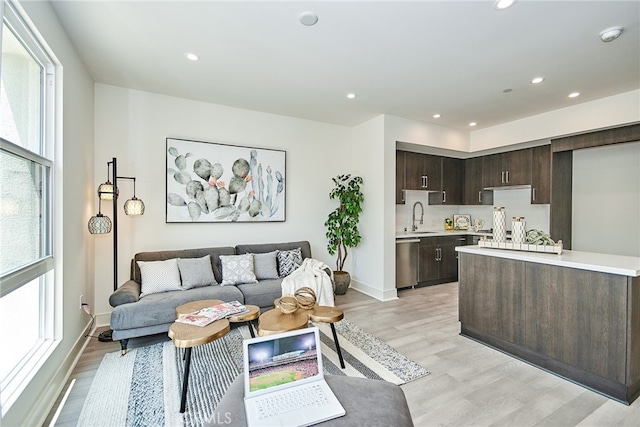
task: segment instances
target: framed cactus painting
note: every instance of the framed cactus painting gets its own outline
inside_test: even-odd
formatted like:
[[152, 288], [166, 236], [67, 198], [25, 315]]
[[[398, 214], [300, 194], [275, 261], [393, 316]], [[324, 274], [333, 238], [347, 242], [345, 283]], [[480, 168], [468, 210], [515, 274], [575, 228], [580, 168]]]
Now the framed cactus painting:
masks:
[[166, 161], [167, 165], [166, 186], [166, 223], [238, 222], [285, 222], [285, 206], [286, 184], [285, 180], [286, 152], [281, 150], [245, 147], [225, 144], [166, 138]]

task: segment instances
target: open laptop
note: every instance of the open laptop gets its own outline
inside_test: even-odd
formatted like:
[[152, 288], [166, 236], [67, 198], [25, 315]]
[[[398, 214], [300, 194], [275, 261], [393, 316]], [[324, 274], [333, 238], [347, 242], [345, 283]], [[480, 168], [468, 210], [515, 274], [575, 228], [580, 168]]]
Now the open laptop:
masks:
[[320, 340], [318, 328], [313, 327], [243, 341], [245, 405], [248, 426], [307, 426], [345, 415], [346, 412], [324, 379]]

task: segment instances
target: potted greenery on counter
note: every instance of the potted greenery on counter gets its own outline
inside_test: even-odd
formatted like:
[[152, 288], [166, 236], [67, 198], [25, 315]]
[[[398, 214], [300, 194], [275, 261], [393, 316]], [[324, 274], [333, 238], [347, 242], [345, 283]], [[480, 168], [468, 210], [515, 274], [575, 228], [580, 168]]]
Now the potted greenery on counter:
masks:
[[357, 226], [359, 221], [359, 216], [362, 211], [362, 205], [364, 198], [361, 188], [363, 180], [360, 176], [339, 175], [332, 179], [335, 185], [329, 196], [332, 200], [337, 199], [339, 203], [338, 207], [330, 213], [325, 224], [327, 228], [326, 236], [328, 240], [328, 253], [334, 256], [337, 252], [336, 269], [334, 273], [335, 293], [339, 295], [345, 294], [350, 284], [350, 274], [343, 270], [345, 261], [348, 255], [348, 248], [354, 248], [361, 242], [361, 236]]

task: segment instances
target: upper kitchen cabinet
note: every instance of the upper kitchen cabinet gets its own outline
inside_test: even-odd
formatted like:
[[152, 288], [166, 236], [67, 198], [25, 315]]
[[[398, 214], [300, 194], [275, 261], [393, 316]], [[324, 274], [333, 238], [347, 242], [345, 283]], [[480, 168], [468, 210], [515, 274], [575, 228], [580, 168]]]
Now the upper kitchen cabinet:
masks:
[[534, 147], [532, 150], [532, 176], [531, 183], [532, 187], [531, 194], [531, 204], [550, 204], [551, 194], [551, 145], [544, 145], [542, 146]]
[[531, 184], [532, 159], [532, 149], [525, 149], [485, 156], [483, 162], [483, 187], [485, 188], [514, 186]]
[[404, 192], [405, 186], [405, 152], [397, 150], [396, 153], [396, 204], [405, 204], [405, 196]]
[[442, 186], [441, 175], [442, 171], [441, 158], [442, 157], [410, 152], [405, 152], [405, 189], [410, 190], [429, 190], [440, 191]]
[[431, 187], [431, 190], [436, 190], [437, 192], [429, 194], [429, 205], [463, 205], [464, 168], [464, 160], [447, 157], [439, 157], [441, 160], [441, 191]]
[[465, 205], [493, 205], [493, 191], [483, 189], [483, 157], [476, 157], [464, 160], [464, 180], [463, 203]]

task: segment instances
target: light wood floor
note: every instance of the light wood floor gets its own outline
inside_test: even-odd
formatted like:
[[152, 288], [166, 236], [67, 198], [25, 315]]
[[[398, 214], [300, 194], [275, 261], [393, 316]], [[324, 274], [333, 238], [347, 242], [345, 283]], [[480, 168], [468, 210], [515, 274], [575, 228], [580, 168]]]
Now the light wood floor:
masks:
[[[336, 304], [345, 310], [345, 317], [431, 371], [430, 375], [402, 386], [416, 426], [466, 426], [471, 425], [490, 426], [640, 426], [640, 398], [629, 406], [614, 401], [459, 335], [460, 327], [457, 317], [457, 283], [401, 290], [398, 300], [383, 303], [351, 289], [345, 296], [336, 296]], [[100, 361], [105, 353], [119, 350], [119, 343], [102, 343], [92, 339], [71, 376], [77, 380], [56, 424], [60, 426], [76, 426], [85, 396]], [[167, 338], [162, 336], [130, 341], [131, 348]]]

